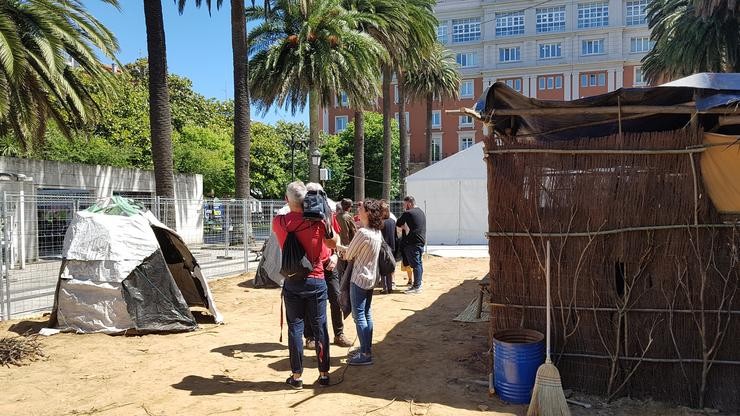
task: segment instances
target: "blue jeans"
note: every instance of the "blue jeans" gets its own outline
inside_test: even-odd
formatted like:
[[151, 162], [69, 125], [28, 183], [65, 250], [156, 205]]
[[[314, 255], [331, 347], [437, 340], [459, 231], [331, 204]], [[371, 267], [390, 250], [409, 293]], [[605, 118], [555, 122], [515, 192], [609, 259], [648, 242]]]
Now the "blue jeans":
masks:
[[316, 354], [318, 361], [319, 372], [328, 372], [330, 364], [329, 342], [326, 313], [327, 293], [327, 285], [324, 279], [307, 278], [303, 281], [294, 281], [286, 279], [283, 286], [283, 294], [288, 324], [288, 341], [291, 369], [293, 373], [299, 374], [303, 373], [303, 344], [304, 322], [311, 326], [316, 342]]
[[412, 288], [415, 289], [421, 288], [422, 284], [422, 280], [423, 270], [422, 262], [423, 246], [404, 246], [403, 248], [404, 254], [409, 265], [413, 271], [414, 280]]
[[360, 344], [360, 352], [371, 356], [371, 351], [373, 324], [371, 314], [371, 305], [373, 289], [362, 289], [354, 283], [350, 283], [350, 298], [352, 309], [352, 315], [356, 325], [357, 334]]

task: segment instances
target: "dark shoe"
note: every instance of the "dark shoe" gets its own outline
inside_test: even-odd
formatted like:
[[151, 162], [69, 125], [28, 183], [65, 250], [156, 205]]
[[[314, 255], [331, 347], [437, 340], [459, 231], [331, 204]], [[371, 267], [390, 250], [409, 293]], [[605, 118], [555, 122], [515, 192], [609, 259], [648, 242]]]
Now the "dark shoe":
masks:
[[311, 339], [306, 339], [305, 348], [308, 349], [313, 350], [316, 348], [316, 344], [315, 340]]
[[334, 337], [334, 344], [340, 347], [350, 347], [354, 344], [343, 334], [341, 334]]
[[362, 354], [358, 354], [348, 359], [348, 364], [352, 366], [363, 366], [372, 365], [373, 363], [372, 357], [368, 355]]
[[292, 375], [291, 376], [287, 378], [286, 383], [294, 389], [299, 390], [303, 388], [303, 381], [294, 379]]
[[406, 294], [418, 294], [422, 293], [422, 289], [420, 288], [413, 288], [413, 287], [403, 292]]
[[381, 294], [389, 294], [390, 292], [388, 290], [384, 289], [379, 292]]
[[329, 376], [320, 376], [318, 380], [317, 379], [317, 384], [321, 387], [328, 387], [331, 385]]

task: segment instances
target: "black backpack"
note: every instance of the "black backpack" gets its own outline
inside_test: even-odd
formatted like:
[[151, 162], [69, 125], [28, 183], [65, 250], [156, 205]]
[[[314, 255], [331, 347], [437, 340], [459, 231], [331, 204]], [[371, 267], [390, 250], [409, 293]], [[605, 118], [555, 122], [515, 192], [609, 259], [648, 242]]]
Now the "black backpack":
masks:
[[312, 221], [325, 221], [326, 238], [333, 238], [331, 208], [328, 203], [328, 198], [324, 190], [313, 190], [307, 192], [303, 202], [303, 218]]
[[396, 267], [396, 263], [394, 255], [392, 251], [386, 242], [382, 240], [379, 254], [378, 263], [378, 271], [381, 276], [387, 276], [393, 273]]
[[[297, 239], [296, 232], [301, 230], [287, 231], [287, 235], [282, 247], [282, 257], [280, 273], [284, 276], [286, 280], [290, 280], [294, 281], [305, 280], [314, 269], [313, 265], [306, 256], [305, 250]], [[283, 217], [283, 227], [286, 229]], [[310, 227], [309, 224], [306, 228]]]

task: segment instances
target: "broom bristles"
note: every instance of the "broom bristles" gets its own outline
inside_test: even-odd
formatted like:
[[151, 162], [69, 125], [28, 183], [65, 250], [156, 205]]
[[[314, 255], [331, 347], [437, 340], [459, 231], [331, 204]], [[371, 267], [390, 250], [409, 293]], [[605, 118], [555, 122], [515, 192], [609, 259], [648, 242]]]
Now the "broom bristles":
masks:
[[536, 376], [535, 383], [530, 404], [528, 409], [527, 416], [570, 416], [570, 411], [563, 391], [559, 372], [556, 366], [547, 362], [539, 367]]

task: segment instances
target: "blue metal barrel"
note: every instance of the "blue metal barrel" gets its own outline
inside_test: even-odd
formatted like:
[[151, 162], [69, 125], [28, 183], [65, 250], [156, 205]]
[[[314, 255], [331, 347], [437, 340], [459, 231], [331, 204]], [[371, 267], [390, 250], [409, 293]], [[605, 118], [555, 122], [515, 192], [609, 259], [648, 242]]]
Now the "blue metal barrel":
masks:
[[538, 368], [544, 361], [545, 346], [543, 334], [537, 331], [525, 329], [510, 329], [496, 332], [493, 337], [493, 367], [495, 391], [503, 401], [516, 404], [526, 404], [530, 402], [536, 374]]

